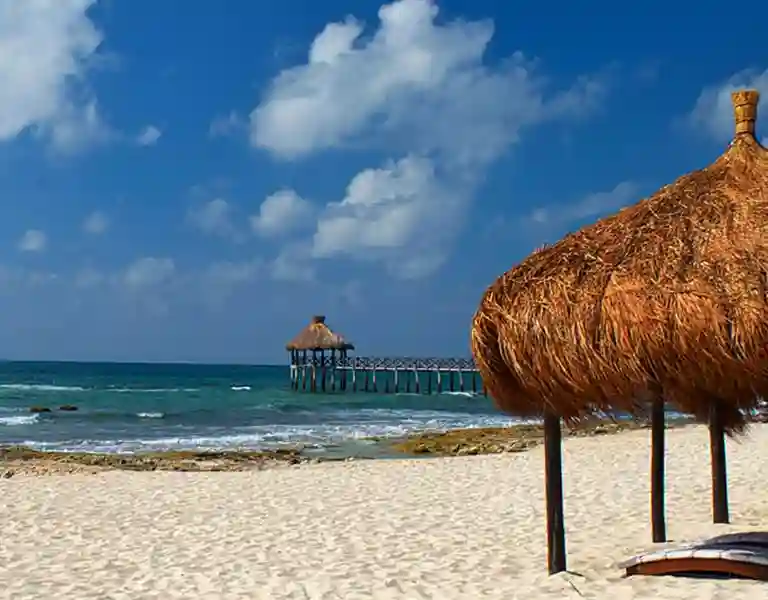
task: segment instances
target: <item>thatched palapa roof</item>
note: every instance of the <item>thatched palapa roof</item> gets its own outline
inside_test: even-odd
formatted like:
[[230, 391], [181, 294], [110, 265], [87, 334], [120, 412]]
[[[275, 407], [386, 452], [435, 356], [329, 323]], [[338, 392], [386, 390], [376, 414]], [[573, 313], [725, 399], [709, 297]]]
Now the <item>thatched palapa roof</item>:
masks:
[[486, 291], [473, 321], [471, 340], [474, 357], [490, 394], [504, 411], [520, 415], [540, 415], [546, 408], [572, 422], [598, 408], [614, 407], [634, 411], [639, 396], [656, 387], [668, 402], [705, 420], [713, 403], [718, 402], [727, 430], [738, 429], [745, 421], [738, 409], [754, 406], [757, 394], [768, 398], [768, 154], [754, 137], [758, 95], [754, 90], [733, 93], [736, 135], [724, 153], [710, 166], [681, 177], [652, 196], [565, 237], [557, 243], [539, 250], [502, 276]]
[[354, 346], [345, 340], [343, 336], [332, 332], [325, 323], [325, 316], [318, 315], [313, 318], [310, 324], [306, 327], [286, 345], [286, 350], [353, 350]]

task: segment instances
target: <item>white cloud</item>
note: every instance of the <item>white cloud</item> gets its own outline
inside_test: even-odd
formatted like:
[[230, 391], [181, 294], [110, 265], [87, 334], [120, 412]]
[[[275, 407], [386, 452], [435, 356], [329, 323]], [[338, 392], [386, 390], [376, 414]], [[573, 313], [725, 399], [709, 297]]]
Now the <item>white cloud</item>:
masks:
[[314, 210], [311, 204], [300, 196], [293, 190], [285, 189], [268, 196], [261, 204], [258, 214], [251, 217], [251, 225], [253, 230], [260, 235], [268, 237], [282, 235], [301, 228], [310, 223], [314, 214]]
[[189, 222], [202, 232], [208, 235], [215, 235], [227, 237], [235, 235], [235, 229], [232, 219], [232, 209], [229, 203], [225, 200], [221, 198], [217, 198], [190, 210], [187, 216]]
[[162, 135], [162, 131], [153, 125], [148, 125], [136, 136], [136, 143], [141, 146], [150, 146], [155, 145]]
[[639, 194], [639, 187], [636, 183], [629, 181], [618, 183], [611, 191], [591, 193], [574, 203], [553, 205], [538, 208], [530, 213], [523, 221], [523, 226], [527, 228], [540, 228], [552, 231], [559, 230], [576, 222], [581, 221], [600, 218], [607, 214], [614, 212], [640, 199]]
[[94, 235], [99, 235], [105, 233], [109, 227], [110, 223], [109, 219], [102, 211], [95, 211], [87, 216], [83, 223], [82, 227], [85, 232]]
[[55, 149], [66, 152], [77, 150], [89, 143], [103, 139], [106, 133], [98, 112], [96, 100], [92, 97], [84, 83], [87, 72], [102, 40], [102, 36], [86, 13], [96, 0], [26, 0], [22, 1], [4, 0], [0, 4], [0, 126], [0, 141], [11, 140], [29, 128], [48, 137]]
[[357, 174], [349, 185], [345, 197], [341, 202], [329, 204], [319, 219], [313, 239], [312, 255], [317, 258], [328, 258], [341, 255], [350, 257], [361, 256], [384, 261], [393, 274], [405, 278], [415, 278], [430, 272], [440, 266], [444, 257], [445, 243], [451, 236], [465, 197], [462, 193], [443, 186], [430, 159], [410, 156], [380, 169], [370, 169]]
[[174, 261], [169, 258], [145, 257], [137, 260], [128, 266], [122, 274], [121, 281], [126, 287], [136, 290], [152, 287], [164, 284], [170, 281], [176, 272], [176, 267]]
[[[734, 75], [726, 81], [714, 86], [704, 89], [699, 96], [688, 118], [689, 124], [695, 128], [703, 131], [717, 140], [725, 142], [733, 138], [734, 132], [734, 121], [732, 103], [730, 93], [738, 89], [751, 88], [757, 89], [761, 95], [758, 110], [763, 113], [768, 112], [768, 68], [764, 71], [746, 70]], [[764, 139], [761, 143], [764, 147], [768, 140]]]
[[46, 249], [47, 241], [47, 236], [42, 230], [30, 229], [25, 232], [18, 244], [18, 249], [23, 252], [41, 252]]
[[518, 141], [523, 129], [560, 118], [580, 116], [599, 104], [605, 88], [598, 79], [580, 78], [570, 89], [548, 92], [547, 79], [534, 71], [534, 64], [518, 53], [494, 65], [484, 64], [484, 55], [495, 30], [491, 21], [436, 22], [438, 8], [431, 0], [399, 0], [379, 8], [379, 28], [364, 38], [362, 24], [350, 16], [344, 22], [328, 24], [310, 46], [307, 63], [283, 71], [273, 81], [259, 105], [250, 113], [251, 143], [287, 160], [332, 148], [388, 151], [393, 158], [377, 168], [367, 168], [351, 179], [344, 200], [330, 204], [321, 213], [311, 244], [313, 257], [345, 256], [382, 261], [398, 274], [417, 278], [442, 264], [462, 217], [488, 167]]
[[364, 26], [351, 17], [342, 23], [330, 23], [312, 42], [307, 63], [279, 73], [261, 102], [251, 113], [251, 143], [289, 159], [325, 148], [337, 146], [366, 134], [379, 133], [379, 142], [391, 144], [396, 137], [414, 144], [408, 150], [448, 152], [456, 158], [467, 153], [494, 156], [516, 138], [520, 128], [543, 120], [579, 112], [599, 99], [602, 87], [595, 81], [582, 80], [572, 89], [548, 99], [544, 98], [544, 80], [533, 73], [533, 66], [519, 52], [495, 67], [484, 66], [483, 56], [495, 30], [491, 21], [455, 21], [442, 25], [434, 22], [439, 9], [429, 0], [401, 0], [381, 7], [379, 11], [380, 26], [366, 42], [360, 39]]

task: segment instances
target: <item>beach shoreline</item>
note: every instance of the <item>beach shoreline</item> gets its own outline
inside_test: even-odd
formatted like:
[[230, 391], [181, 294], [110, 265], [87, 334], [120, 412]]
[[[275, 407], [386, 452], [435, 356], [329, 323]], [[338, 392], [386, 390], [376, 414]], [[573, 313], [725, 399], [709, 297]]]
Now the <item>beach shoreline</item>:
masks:
[[[18, 475], [46, 475], [102, 472], [108, 470], [147, 471], [245, 471], [322, 462], [332, 462], [353, 460], [458, 456], [523, 452], [536, 447], [543, 441], [543, 430], [540, 424], [519, 424], [508, 427], [451, 429], [447, 431], [429, 431], [391, 438], [372, 438], [366, 441], [376, 448], [365, 454], [345, 454], [321, 452], [299, 445], [267, 450], [224, 450], [220, 451], [190, 450], [123, 453], [71, 452], [44, 451], [21, 446], [0, 447], [0, 478], [9, 478]], [[612, 435], [638, 429], [647, 429], [650, 425], [642, 420], [615, 421], [596, 419], [575, 428], [563, 428], [565, 437]], [[692, 424], [689, 418], [670, 419], [667, 424], [669, 429]]]
[[[107, 470], [91, 475], [78, 473], [65, 477], [16, 477], [1, 481], [0, 507], [5, 517], [4, 545], [0, 545], [0, 599], [70, 597], [82, 600], [163, 598], [356, 600], [506, 598], [639, 600], [658, 597], [673, 600], [714, 600], [722, 598], [768, 599], [766, 584], [754, 581], [649, 577], [624, 578], [620, 562], [652, 547], [649, 509], [649, 432], [637, 430], [611, 435], [576, 435], [564, 442], [564, 484], [569, 572], [549, 577], [546, 568], [543, 447], [490, 455], [321, 463], [302, 466], [223, 473]], [[708, 431], [703, 425], [670, 429], [667, 438], [667, 520], [670, 539], [679, 544], [727, 532], [761, 530], [768, 521], [768, 498], [763, 491], [768, 465], [758, 458], [768, 453], [768, 425], [753, 425], [745, 437], [727, 440], [732, 524], [712, 525]]]

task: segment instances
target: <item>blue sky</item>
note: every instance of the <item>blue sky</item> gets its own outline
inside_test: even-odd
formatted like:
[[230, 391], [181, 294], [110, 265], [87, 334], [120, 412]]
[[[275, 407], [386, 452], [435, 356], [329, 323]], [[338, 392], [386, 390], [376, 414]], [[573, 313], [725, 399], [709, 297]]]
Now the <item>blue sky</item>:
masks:
[[0, 0], [0, 357], [13, 359], [146, 360], [283, 363], [285, 343], [317, 312], [367, 354], [467, 355], [469, 321], [486, 286], [537, 247], [655, 191], [682, 173], [706, 165], [722, 151], [732, 132], [729, 91], [744, 84], [759, 88], [768, 102], [768, 67], [761, 28], [768, 6], [732, 16], [715, 3], [618, 5], [606, 2], [523, 4], [493, 0], [399, 0], [389, 4], [357, 0], [228, 1]]

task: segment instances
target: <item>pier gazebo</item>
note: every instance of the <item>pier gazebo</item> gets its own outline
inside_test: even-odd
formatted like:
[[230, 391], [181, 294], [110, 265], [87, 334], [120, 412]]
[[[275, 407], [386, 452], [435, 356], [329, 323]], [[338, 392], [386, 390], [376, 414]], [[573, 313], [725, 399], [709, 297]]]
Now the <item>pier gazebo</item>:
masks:
[[[286, 345], [286, 349], [290, 352], [291, 356], [290, 368], [292, 389], [298, 390], [301, 385], [305, 390], [309, 386], [310, 391], [317, 391], [318, 377], [319, 371], [321, 391], [325, 391], [329, 374], [331, 379], [331, 387], [335, 388], [336, 367], [338, 362], [346, 361], [348, 352], [354, 350], [354, 345], [350, 343], [341, 335], [333, 332], [325, 323], [325, 315], [315, 315], [307, 326]], [[339, 382], [343, 390], [346, 386], [346, 377]]]

